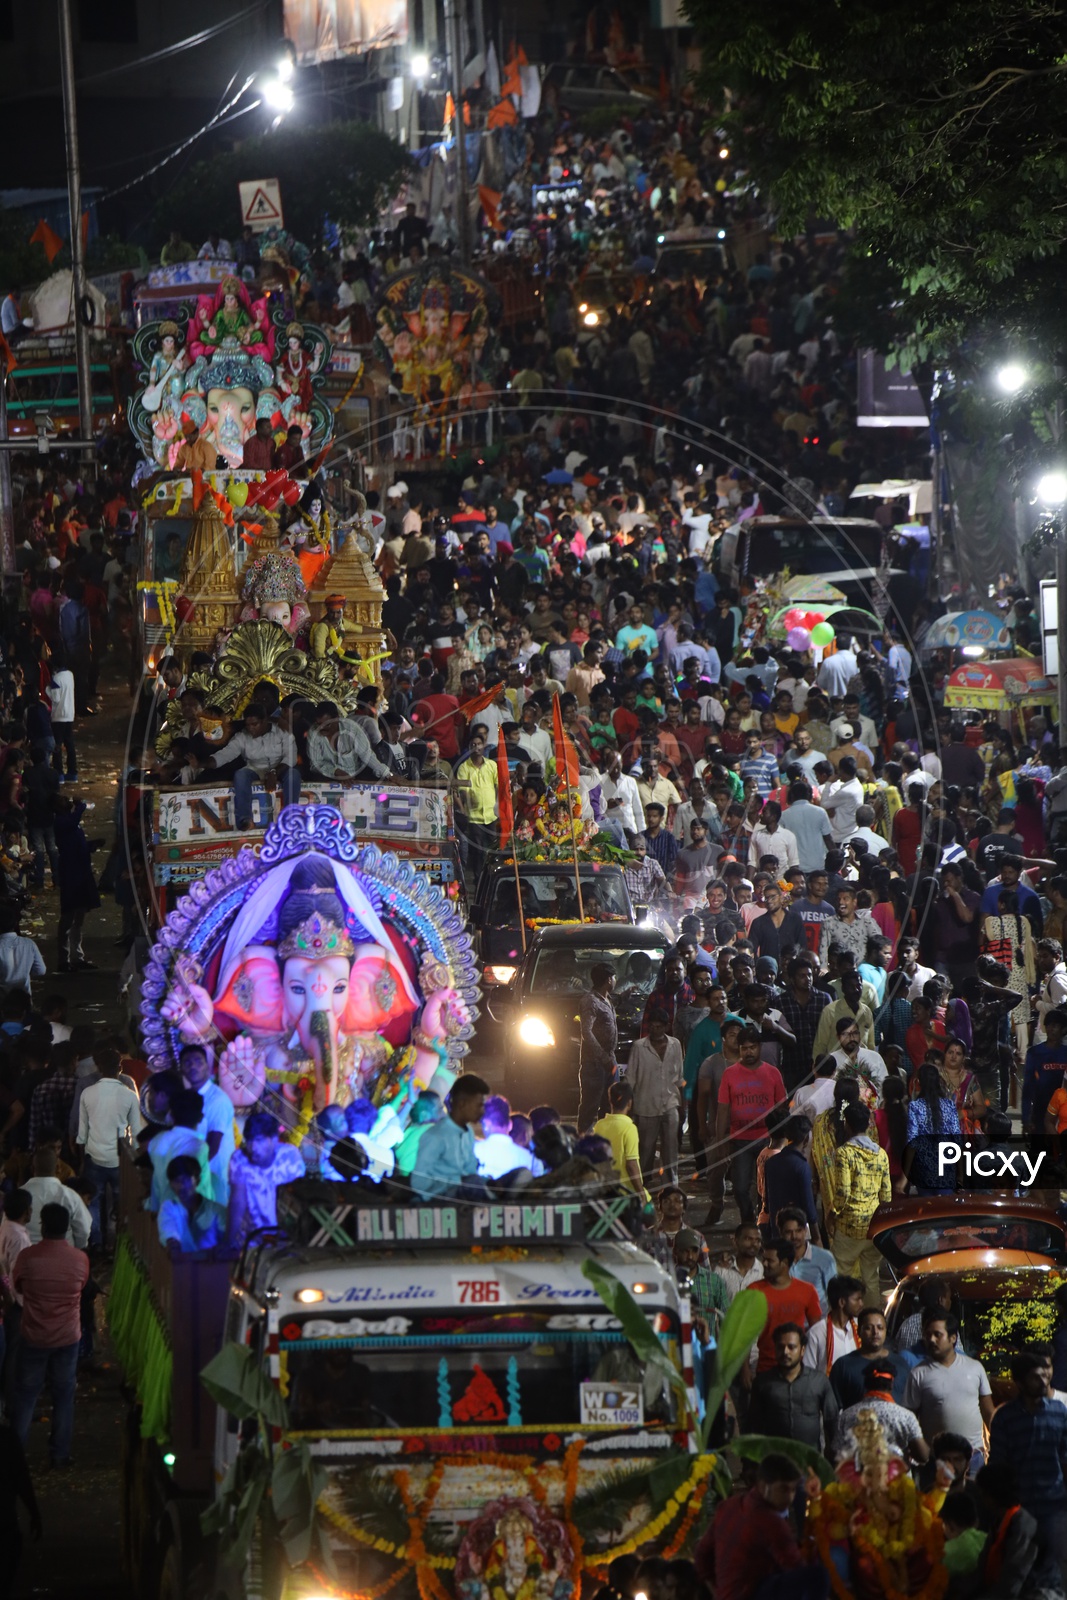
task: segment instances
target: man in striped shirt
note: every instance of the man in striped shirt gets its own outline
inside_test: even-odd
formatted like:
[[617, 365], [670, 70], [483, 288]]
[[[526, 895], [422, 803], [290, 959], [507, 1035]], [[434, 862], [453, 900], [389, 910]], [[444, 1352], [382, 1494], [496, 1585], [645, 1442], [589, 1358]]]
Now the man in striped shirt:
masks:
[[739, 772], [742, 779], [754, 778], [761, 799], [766, 800], [779, 785], [779, 770], [777, 758], [767, 752], [762, 743], [758, 730], [750, 730], [746, 736], [746, 750], [739, 763]]

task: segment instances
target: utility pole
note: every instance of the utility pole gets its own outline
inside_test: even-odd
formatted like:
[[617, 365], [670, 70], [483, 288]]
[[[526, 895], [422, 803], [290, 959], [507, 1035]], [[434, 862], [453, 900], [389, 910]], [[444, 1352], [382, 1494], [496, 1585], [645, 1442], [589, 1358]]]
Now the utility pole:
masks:
[[[15, 561], [15, 547], [12, 479], [9, 451], [0, 448], [0, 558], [4, 580], [18, 576]], [[8, 439], [7, 392], [8, 368], [5, 357], [0, 352], [0, 366], [3, 370], [0, 374], [0, 443], [6, 443]]]
[[461, 20], [459, 6], [463, 0], [444, 0], [447, 51], [449, 60], [451, 88], [454, 111], [454, 146], [457, 164], [456, 171], [455, 210], [459, 256], [463, 266], [469, 266], [471, 259], [469, 183], [466, 159], [465, 130], [462, 107], [463, 87], [463, 53]]
[[88, 301], [81, 219], [82, 215], [81, 182], [71, 21], [71, 0], [58, 0], [58, 12], [68, 191], [72, 269], [72, 310], [75, 332], [80, 432], [85, 439], [93, 437], [89, 327], [84, 314]]

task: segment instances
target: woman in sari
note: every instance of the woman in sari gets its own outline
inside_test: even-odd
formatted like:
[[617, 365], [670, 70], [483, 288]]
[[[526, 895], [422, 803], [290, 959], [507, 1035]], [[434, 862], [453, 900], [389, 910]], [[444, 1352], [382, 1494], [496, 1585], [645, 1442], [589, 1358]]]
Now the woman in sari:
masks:
[[1023, 997], [1012, 1013], [1012, 1021], [1018, 1047], [1021, 1053], [1025, 1051], [1031, 1012], [1029, 991], [1036, 981], [1034, 946], [1029, 920], [1019, 912], [1018, 895], [1005, 890], [998, 896], [998, 914], [984, 917], [981, 936], [981, 950], [1008, 971], [1008, 987]]
[[988, 1109], [987, 1102], [975, 1075], [970, 1069], [966, 1050], [962, 1041], [954, 1037], [946, 1039], [944, 1061], [940, 1069], [940, 1073], [944, 1091], [953, 1099], [959, 1119], [961, 1131], [965, 1136], [981, 1132], [981, 1123]]

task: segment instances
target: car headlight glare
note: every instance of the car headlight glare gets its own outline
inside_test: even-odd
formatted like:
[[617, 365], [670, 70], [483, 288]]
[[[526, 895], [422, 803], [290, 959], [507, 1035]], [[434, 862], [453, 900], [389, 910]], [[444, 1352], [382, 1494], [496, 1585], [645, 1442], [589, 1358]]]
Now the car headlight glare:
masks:
[[492, 984], [501, 986], [508, 985], [513, 981], [517, 970], [516, 966], [490, 964], [484, 970], [484, 975], [487, 982]]
[[526, 1016], [520, 1023], [518, 1029], [518, 1036], [522, 1043], [533, 1048], [551, 1048], [555, 1046], [555, 1038], [551, 1029], [544, 1020], [536, 1016]]

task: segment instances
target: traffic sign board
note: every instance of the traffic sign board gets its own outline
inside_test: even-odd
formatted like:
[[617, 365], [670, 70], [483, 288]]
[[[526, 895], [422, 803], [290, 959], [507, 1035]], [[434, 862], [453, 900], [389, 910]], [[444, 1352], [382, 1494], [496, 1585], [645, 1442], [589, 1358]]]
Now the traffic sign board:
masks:
[[239, 183], [242, 224], [250, 227], [255, 231], [263, 231], [272, 226], [283, 226], [283, 215], [279, 181], [275, 179], [248, 180]]

